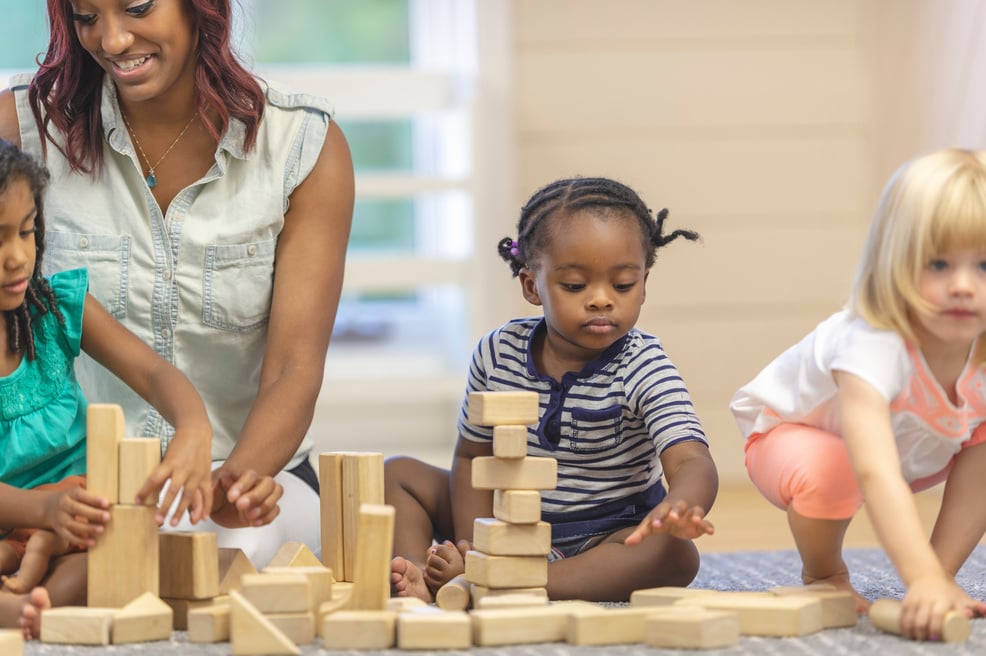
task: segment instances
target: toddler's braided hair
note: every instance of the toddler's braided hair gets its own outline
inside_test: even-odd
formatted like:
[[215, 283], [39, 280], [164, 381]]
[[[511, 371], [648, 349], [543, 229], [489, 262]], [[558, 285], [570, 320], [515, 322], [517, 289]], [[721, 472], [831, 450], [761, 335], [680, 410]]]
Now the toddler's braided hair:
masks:
[[549, 217], [567, 216], [584, 209], [596, 209], [619, 212], [630, 212], [641, 225], [648, 269], [654, 264], [657, 250], [679, 237], [694, 241], [700, 239], [697, 232], [679, 229], [668, 235], [663, 235], [663, 226], [669, 212], [664, 208], [654, 215], [637, 193], [625, 185], [611, 179], [575, 177], [556, 181], [539, 189], [522, 208], [517, 228], [518, 238], [505, 237], [498, 242], [498, 252], [511, 268], [514, 276], [536, 259], [538, 254], [547, 245]]
[[57, 308], [55, 296], [48, 282], [41, 274], [41, 270], [44, 247], [43, 192], [50, 178], [49, 173], [31, 157], [9, 142], [0, 139], [0, 195], [4, 194], [16, 180], [23, 180], [28, 184], [36, 206], [35, 231], [34, 238], [36, 250], [36, 256], [34, 268], [23, 303], [17, 308], [3, 312], [8, 336], [8, 347], [11, 352], [24, 352], [29, 360], [34, 360], [36, 356], [33, 328], [34, 315], [40, 316], [52, 311], [61, 323], [65, 319]]

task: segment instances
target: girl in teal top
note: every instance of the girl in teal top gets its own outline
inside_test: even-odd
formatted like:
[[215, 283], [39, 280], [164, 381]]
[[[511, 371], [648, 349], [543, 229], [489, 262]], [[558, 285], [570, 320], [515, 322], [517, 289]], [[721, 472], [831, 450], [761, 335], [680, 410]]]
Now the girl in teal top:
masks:
[[[116, 321], [87, 293], [88, 277], [85, 270], [68, 271], [46, 279], [40, 274], [44, 240], [42, 194], [48, 180], [48, 172], [11, 144], [0, 140], [0, 315], [0, 515], [0, 536], [19, 529], [37, 529], [27, 542], [24, 563], [9, 563], [9, 555], [18, 551], [0, 539], [0, 573], [21, 567], [18, 579], [37, 579], [42, 586], [23, 593], [0, 589], [0, 627], [20, 626], [28, 639], [38, 636], [41, 610], [52, 605], [85, 604], [85, 554], [66, 552], [91, 546], [110, 518], [108, 499], [90, 494], [78, 484], [40, 489], [85, 471], [86, 404], [73, 371], [73, 360], [83, 350], [149, 402], [176, 428], [160, 464], [131, 501], [157, 500], [166, 481], [172, 481], [158, 506], [157, 520], [160, 525], [176, 500], [170, 522], [175, 525], [187, 510], [194, 523], [208, 516], [211, 502], [211, 426], [202, 401], [186, 377]], [[25, 573], [28, 556], [39, 570]]]

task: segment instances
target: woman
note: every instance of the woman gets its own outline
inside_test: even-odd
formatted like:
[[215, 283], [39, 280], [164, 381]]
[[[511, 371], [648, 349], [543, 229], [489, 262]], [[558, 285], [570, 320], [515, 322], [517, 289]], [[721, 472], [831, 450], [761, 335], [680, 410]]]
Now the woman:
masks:
[[[308, 459], [312, 441], [307, 433], [322, 379], [325, 358], [340, 294], [353, 205], [353, 167], [346, 142], [323, 99], [286, 92], [253, 77], [237, 62], [230, 48], [231, 0], [147, 0], [135, 4], [109, 0], [48, 0], [51, 39], [41, 67], [33, 76], [18, 76], [0, 96], [0, 136], [42, 159], [54, 175], [45, 203], [49, 215], [47, 272], [87, 266], [94, 296], [128, 327], [189, 377], [204, 399], [213, 425], [214, 493], [211, 522], [196, 525], [220, 533], [220, 545], [241, 547], [261, 567], [285, 540], [303, 541], [319, 552], [317, 479]], [[173, 431], [155, 411], [91, 361], [79, 361], [79, 378], [90, 399], [123, 404], [130, 434], [169, 437]], [[263, 525], [262, 531], [239, 531], [241, 527]]]

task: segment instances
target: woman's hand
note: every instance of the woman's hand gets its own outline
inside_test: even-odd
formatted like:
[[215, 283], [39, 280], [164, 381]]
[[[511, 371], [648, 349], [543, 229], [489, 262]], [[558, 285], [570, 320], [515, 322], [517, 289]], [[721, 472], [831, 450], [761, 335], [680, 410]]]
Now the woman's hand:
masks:
[[50, 493], [44, 501], [45, 528], [52, 530], [56, 535], [72, 545], [89, 548], [95, 545], [97, 535], [104, 531], [106, 523], [110, 521], [110, 503], [108, 499], [90, 493], [82, 487], [74, 487]]
[[238, 472], [225, 469], [225, 464], [213, 472], [213, 494], [211, 519], [217, 524], [229, 528], [267, 525], [278, 516], [280, 510], [277, 502], [283, 494], [283, 487], [270, 476], [262, 476], [252, 469]]
[[211, 465], [211, 429], [206, 427], [199, 429], [186, 429], [176, 431], [159, 466], [153, 471], [136, 495], [135, 503], [140, 504], [157, 500], [163, 486], [170, 480], [166, 493], [158, 506], [156, 520], [159, 526], [166, 521], [168, 513], [177, 498], [178, 502], [171, 516], [171, 525], [176, 526], [187, 509], [193, 524], [209, 517], [213, 499]]

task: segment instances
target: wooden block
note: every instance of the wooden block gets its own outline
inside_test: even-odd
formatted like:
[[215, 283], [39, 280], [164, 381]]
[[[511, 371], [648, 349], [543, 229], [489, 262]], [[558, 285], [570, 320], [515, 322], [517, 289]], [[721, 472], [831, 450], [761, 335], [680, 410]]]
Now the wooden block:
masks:
[[331, 570], [319, 564], [315, 566], [271, 567], [264, 568], [263, 574], [291, 574], [304, 576], [309, 581], [310, 599], [309, 611], [315, 612], [324, 603], [333, 599], [333, 583]]
[[372, 453], [344, 452], [342, 465], [343, 513], [343, 535], [344, 577], [340, 579], [340, 571], [335, 572], [337, 580], [355, 581], [355, 572], [358, 549], [358, 534], [360, 519], [360, 508], [362, 504], [381, 505], [385, 503], [384, 495], [383, 460], [383, 453]]
[[196, 643], [204, 643], [227, 642], [230, 638], [230, 606], [225, 604], [196, 608], [189, 611], [187, 617], [187, 629], [189, 642]]
[[389, 649], [395, 646], [397, 613], [389, 610], [382, 611], [340, 611], [326, 617], [322, 624], [321, 633], [324, 648], [328, 650], [372, 649]]
[[738, 644], [740, 637], [740, 620], [734, 613], [697, 608], [663, 607], [656, 613], [645, 618], [643, 642], [652, 647], [678, 649], [711, 649], [727, 647]]
[[771, 636], [801, 636], [819, 631], [823, 627], [821, 603], [817, 600], [798, 596], [783, 597], [764, 595], [753, 596], [718, 592], [687, 597], [678, 600], [674, 605], [698, 606], [712, 610], [721, 610], [735, 613], [739, 618], [742, 635]]
[[266, 614], [267, 619], [296, 645], [303, 645], [313, 643], [315, 636], [315, 614], [309, 611], [296, 613], [276, 613]]
[[598, 606], [591, 609], [580, 610], [569, 615], [565, 641], [574, 645], [610, 645], [639, 643], [643, 641], [645, 618], [662, 610], [652, 606], [612, 608]]
[[0, 629], [0, 652], [6, 656], [23, 656], [24, 644], [23, 637], [19, 629]]
[[[901, 636], [900, 622], [901, 604], [898, 600], [886, 599], [877, 599], [869, 608], [869, 618], [874, 627], [882, 631]], [[957, 611], [950, 611], [945, 614], [941, 638], [944, 643], [958, 643], [967, 641], [971, 632], [970, 620], [962, 613]]]
[[324, 567], [321, 561], [304, 543], [292, 541], [282, 544], [266, 567], [309, 567], [313, 566]]
[[472, 485], [475, 489], [492, 490], [500, 489], [507, 490], [533, 490], [554, 489], [557, 484], [557, 462], [554, 458], [534, 457], [527, 457], [516, 459], [506, 459], [487, 456], [474, 458], [472, 462]]
[[170, 606], [156, 596], [150, 593], [145, 593], [116, 612], [113, 617], [111, 632], [111, 643], [119, 644], [167, 640], [171, 638], [173, 622], [173, 612]]
[[396, 642], [399, 649], [468, 649], [472, 643], [472, 625], [469, 614], [464, 611], [445, 611], [429, 606], [425, 606], [418, 609], [411, 609], [397, 616]]
[[43, 610], [41, 614], [41, 641], [46, 643], [84, 645], [108, 645], [110, 641], [110, 632], [113, 616], [117, 611], [112, 608], [80, 607], [64, 606]]
[[504, 596], [515, 596], [519, 595], [530, 596], [543, 599], [544, 604], [548, 603], [548, 597], [546, 588], [542, 587], [500, 588], [492, 588], [485, 586], [471, 583], [470, 587], [472, 603], [474, 607], [478, 608], [482, 607], [483, 603], [488, 599]]
[[302, 653], [297, 646], [275, 626], [239, 592], [233, 590], [230, 594], [230, 640], [233, 656], [255, 656], [259, 655], [288, 656]]
[[512, 490], [496, 489], [493, 496], [493, 513], [494, 517], [503, 521], [515, 524], [529, 524], [541, 521], [541, 493], [533, 490]]
[[823, 628], [839, 628], [856, 626], [857, 621], [856, 600], [850, 591], [838, 590], [831, 586], [825, 585], [824, 587], [814, 586], [792, 586], [771, 588], [770, 593], [780, 596], [797, 595], [802, 595], [817, 599], [822, 604], [823, 620]]
[[243, 551], [238, 548], [218, 548], [218, 565], [217, 574], [219, 582], [219, 594], [224, 595], [233, 590], [241, 591], [241, 577], [245, 574], [256, 574], [257, 571], [253, 564]]
[[522, 425], [500, 425], [493, 428], [493, 453], [494, 457], [511, 459], [527, 457], [528, 437], [527, 427]]
[[307, 612], [311, 606], [311, 594], [309, 580], [303, 574], [247, 574], [242, 577], [240, 594], [254, 607], [262, 613], [282, 613]]
[[470, 584], [463, 573], [456, 576], [444, 584], [436, 593], [435, 602], [440, 609], [449, 611], [456, 610], [466, 610], [470, 607], [471, 597]]
[[547, 559], [543, 556], [493, 556], [471, 549], [465, 556], [465, 574], [469, 582], [490, 588], [509, 588], [542, 587], [547, 584]]
[[485, 426], [508, 425], [528, 425], [537, 423], [540, 417], [539, 396], [536, 392], [491, 391], [469, 393], [467, 413], [469, 422], [476, 425]]
[[162, 601], [168, 605], [172, 610], [173, 614], [173, 629], [178, 630], [186, 630], [188, 627], [188, 618], [191, 613], [199, 609], [223, 605], [228, 606], [228, 596], [223, 595], [210, 599], [197, 600], [183, 599], [175, 599], [162, 597]]
[[342, 473], [343, 453], [319, 453], [318, 468], [320, 487], [321, 562], [333, 571], [336, 579], [340, 581], [347, 580], [345, 568], [343, 529], [343, 494]]
[[417, 597], [391, 597], [387, 602], [386, 610], [398, 613], [403, 612], [411, 608], [419, 607], [427, 605], [428, 603]]
[[[160, 463], [161, 459], [160, 438], [125, 438], [119, 442], [118, 502], [122, 504], [134, 504], [136, 495], [149, 476]], [[158, 499], [154, 497], [146, 500], [143, 505], [156, 506]]]
[[96, 544], [88, 550], [87, 602], [91, 607], [121, 608], [147, 591], [159, 597], [159, 569], [158, 528], [154, 519], [157, 508], [149, 506], [130, 506], [118, 504], [110, 507], [111, 519], [104, 532], [96, 537]]
[[392, 557], [395, 510], [390, 505], [364, 503], [360, 507], [357, 549], [353, 572], [353, 587], [346, 606], [347, 610], [384, 610], [390, 595], [390, 562]]
[[727, 593], [706, 589], [669, 586], [635, 590], [631, 593], [630, 606], [669, 606], [683, 598], [716, 594], [744, 595], [751, 594], [758, 596], [766, 596], [768, 593], [739, 593], [733, 592]]
[[548, 555], [551, 550], [551, 526], [546, 522], [540, 521], [533, 524], [512, 524], [493, 518], [478, 518], [474, 520], [473, 549], [490, 555], [521, 556]]
[[333, 581], [332, 592], [332, 599], [337, 600], [343, 598], [348, 598], [351, 594], [353, 583], [346, 581], [340, 581], [337, 579]]
[[548, 604], [548, 599], [545, 591], [545, 595], [528, 594], [516, 593], [482, 597], [474, 606], [478, 609], [505, 608], [511, 608], [537, 606], [544, 606]]
[[473, 610], [470, 614], [473, 624], [473, 643], [478, 646], [499, 646], [535, 643], [560, 642], [565, 640], [568, 628], [568, 619], [571, 614], [595, 608], [595, 604], [583, 601], [559, 602], [539, 607], [527, 607]]
[[119, 501], [119, 445], [125, 436], [125, 420], [121, 406], [114, 404], [89, 404], [87, 414], [86, 457], [87, 492], [107, 498], [112, 505]]
[[162, 531], [159, 535], [160, 563], [160, 593], [163, 598], [204, 599], [212, 598], [220, 594], [219, 584], [217, 534], [208, 532]]

